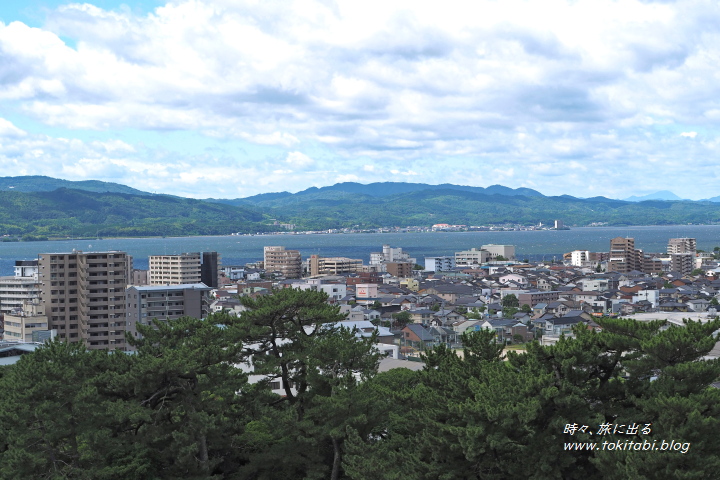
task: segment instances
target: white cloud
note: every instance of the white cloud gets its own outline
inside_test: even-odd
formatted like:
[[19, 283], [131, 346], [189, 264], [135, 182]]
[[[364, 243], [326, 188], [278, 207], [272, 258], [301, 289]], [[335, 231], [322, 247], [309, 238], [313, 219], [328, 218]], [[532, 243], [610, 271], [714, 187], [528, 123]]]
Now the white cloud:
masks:
[[292, 152], [288, 153], [287, 157], [285, 161], [288, 164], [294, 167], [302, 169], [315, 165], [315, 160], [306, 155], [301, 152], [297, 151]]
[[0, 118], [0, 137], [18, 137], [25, 136], [26, 132], [21, 129], [17, 128], [13, 123], [5, 119]]
[[[659, 189], [672, 189], [685, 198], [699, 190], [692, 185], [705, 181], [712, 194], [715, 177], [696, 179], [697, 167], [716, 160], [718, 139], [706, 134], [690, 148], [685, 139], [716, 130], [720, 117], [720, 89], [717, 59], [720, 55], [720, 5], [708, 0], [668, 2], [622, 1], [521, 0], [435, 3], [423, 1], [341, 3], [307, 0], [280, 3], [230, 0], [174, 0], [148, 14], [135, 14], [130, 8], [110, 11], [88, 4], [72, 3], [51, 11], [42, 29], [16, 22], [0, 26], [0, 107], [52, 127], [100, 132], [105, 139], [97, 143], [39, 136], [0, 119], [0, 138], [26, 139], [1, 145], [3, 158], [40, 158], [45, 174], [64, 172], [77, 178], [122, 172], [123, 177], [161, 189], [194, 184], [193, 196], [207, 183], [224, 179], [202, 162], [218, 162], [240, 177], [241, 188], [297, 190], [314, 184], [309, 170], [329, 172], [325, 179], [357, 179], [357, 171], [376, 178], [392, 170], [415, 181], [490, 184], [503, 182], [532, 185], [545, 193], [628, 195], [644, 181], [644, 165], [653, 160]], [[190, 156], [168, 141], [157, 159], [132, 140], [119, 141], [114, 133], [125, 129], [199, 132], [224, 147], [230, 144], [265, 146], [269, 165], [249, 170], [244, 159]], [[173, 176], [170, 166], [189, 170], [184, 178]], [[263, 178], [273, 173], [285, 184]], [[299, 151], [312, 146], [313, 158]], [[108, 167], [87, 165], [92, 159]], [[604, 179], [595, 184], [583, 176]]]

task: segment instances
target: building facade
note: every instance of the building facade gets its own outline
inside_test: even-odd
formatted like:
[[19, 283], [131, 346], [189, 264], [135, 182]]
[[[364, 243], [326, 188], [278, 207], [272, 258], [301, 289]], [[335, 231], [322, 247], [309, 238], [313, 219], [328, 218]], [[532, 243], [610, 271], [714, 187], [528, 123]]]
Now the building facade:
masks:
[[57, 330], [59, 337], [69, 342], [84, 342], [89, 349], [109, 349], [128, 350], [124, 335], [129, 326], [125, 316], [125, 293], [132, 270], [132, 258], [122, 251], [94, 252], [73, 251], [69, 253], [39, 254], [39, 278], [41, 285], [41, 306], [48, 318], [49, 328]]
[[489, 244], [481, 246], [481, 249], [487, 251], [489, 255], [489, 261], [496, 261], [498, 257], [503, 257], [508, 260], [515, 260], [515, 245], [501, 245]]
[[133, 326], [138, 323], [148, 325], [154, 319], [165, 321], [186, 316], [201, 319], [205, 317], [209, 312], [211, 288], [202, 283], [188, 284], [157, 286], [132, 286], [127, 289], [126, 296], [126, 313], [129, 324]]
[[207, 286], [214, 288], [218, 288], [219, 284], [220, 270], [220, 255], [216, 252], [202, 252], [201, 275], [201, 282]]
[[628, 273], [634, 270], [643, 271], [643, 256], [640, 250], [635, 249], [634, 238], [630, 238], [616, 237], [611, 240], [610, 247], [610, 253], [607, 270], [609, 272]]
[[363, 271], [363, 263], [362, 259], [353, 259], [345, 257], [322, 257], [318, 255], [311, 255], [308, 261], [308, 266], [307, 271], [310, 276], [325, 275], [336, 275], [358, 273]]
[[300, 278], [302, 273], [302, 263], [301, 256], [298, 250], [286, 250], [284, 246], [266, 246], [264, 249], [264, 267], [267, 272], [279, 272], [284, 278]]
[[38, 278], [38, 263], [36, 259], [35, 261], [16, 261], [14, 269], [16, 275], [12, 276], [0, 277], [0, 313], [6, 314], [23, 307], [26, 302], [30, 302], [39, 298], [40, 292], [40, 284]]
[[490, 255], [488, 251], [481, 248], [472, 248], [469, 250], [461, 251], [455, 253], [455, 262], [456, 266], [469, 267], [475, 265], [482, 265], [490, 260]]
[[149, 270], [148, 275], [149, 285], [174, 285], [199, 283], [201, 280], [201, 255], [198, 251], [197, 253], [184, 253], [176, 255], [153, 255], [149, 257]]
[[440, 256], [436, 257], [425, 257], [425, 270], [437, 272], [448, 271], [452, 270], [455, 266], [455, 257], [449, 256]]

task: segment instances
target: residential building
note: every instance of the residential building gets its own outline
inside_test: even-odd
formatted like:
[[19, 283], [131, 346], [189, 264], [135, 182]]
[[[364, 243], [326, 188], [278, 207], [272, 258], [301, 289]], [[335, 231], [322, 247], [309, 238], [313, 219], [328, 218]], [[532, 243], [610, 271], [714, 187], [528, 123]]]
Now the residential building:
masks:
[[49, 332], [48, 319], [38, 298], [26, 302], [21, 308], [14, 308], [12, 312], [4, 314], [4, 339], [8, 341], [33, 342], [33, 332]]
[[695, 253], [670, 253], [670, 270], [674, 272], [678, 272], [685, 276], [689, 275], [694, 270], [695, 266]]
[[543, 303], [547, 304], [558, 300], [561, 292], [557, 291], [532, 291], [518, 294], [517, 297], [519, 301], [520, 306], [527, 304], [531, 307], [533, 307], [539, 303]]
[[369, 266], [374, 271], [378, 271], [383, 272], [387, 271], [387, 262], [406, 262], [410, 263], [414, 266], [416, 259], [411, 257], [408, 253], [403, 252], [402, 248], [398, 247], [394, 248], [388, 244], [384, 244], [383, 247], [382, 252], [371, 252]]
[[362, 272], [363, 267], [363, 263], [362, 259], [352, 259], [345, 257], [322, 257], [318, 255], [311, 255], [307, 262], [308, 266], [307, 271], [310, 276], [327, 275], [336, 275], [357, 273]]
[[455, 257], [447, 256], [440, 256], [438, 257], [425, 257], [425, 270], [437, 272], [448, 271], [452, 270], [455, 266]]
[[128, 327], [125, 315], [125, 293], [132, 270], [132, 258], [122, 251], [93, 252], [74, 251], [67, 253], [51, 253], [39, 255], [39, 279], [41, 283], [41, 305], [49, 320], [49, 328], [57, 330], [59, 337], [69, 342], [84, 342], [89, 349], [109, 349], [128, 350], [124, 334]]
[[201, 279], [201, 254], [198, 252], [194, 253], [186, 253], [170, 255], [154, 255], [149, 257], [149, 285], [174, 285], [200, 283]]
[[607, 272], [628, 273], [635, 270], [639, 271], [643, 271], [642, 251], [635, 249], [634, 240], [633, 238], [616, 237], [611, 240], [610, 249], [610, 257], [608, 263]]
[[576, 250], [571, 253], [571, 259], [570, 264], [574, 266], [582, 267], [587, 266], [587, 264], [590, 260], [590, 256], [591, 252], [584, 250]]
[[217, 252], [211, 251], [213, 252], [202, 252], [202, 259], [200, 277], [200, 281], [207, 286], [213, 288], [219, 288], [219, 282], [220, 255]]
[[412, 276], [414, 264], [410, 262], [386, 262], [386, 272], [393, 276], [400, 278], [408, 277]]
[[459, 267], [470, 267], [474, 265], [480, 265], [490, 261], [490, 253], [486, 250], [475, 248], [470, 248], [472, 249], [458, 252], [455, 252], [455, 264]]
[[489, 244], [481, 246], [481, 249], [487, 251], [489, 255], [489, 261], [496, 261], [498, 257], [502, 257], [508, 260], [515, 260], [515, 245], [501, 245]]
[[5, 314], [9, 313], [15, 309], [22, 308], [24, 303], [39, 298], [40, 290], [40, 284], [38, 278], [38, 263], [36, 259], [35, 261], [15, 261], [15, 276], [10, 276], [0, 277], [0, 313]]
[[211, 288], [202, 283], [190, 284], [171, 285], [157, 286], [130, 286], [126, 292], [126, 308], [127, 321], [132, 327], [137, 323], [148, 325], [154, 318], [163, 321], [188, 316], [200, 319], [205, 317], [209, 312]]
[[298, 250], [286, 250], [284, 246], [266, 246], [264, 249], [264, 268], [268, 273], [275, 272], [279, 272], [284, 278], [300, 278], [302, 273], [302, 265], [301, 256]]
[[696, 238], [671, 238], [668, 243], [667, 252], [670, 257], [670, 270], [678, 272], [685, 276], [690, 274], [695, 267], [695, 258], [697, 254]]
[[287, 285], [287, 288], [297, 288], [302, 290], [321, 291], [325, 292], [327, 294], [329, 301], [336, 302], [347, 296], [347, 289], [346, 284], [336, 281], [329, 281], [319, 278], [311, 278], [301, 281], [292, 283]]
[[697, 254], [696, 242], [696, 238], [671, 238], [668, 243], [667, 252], [668, 254], [687, 253]]

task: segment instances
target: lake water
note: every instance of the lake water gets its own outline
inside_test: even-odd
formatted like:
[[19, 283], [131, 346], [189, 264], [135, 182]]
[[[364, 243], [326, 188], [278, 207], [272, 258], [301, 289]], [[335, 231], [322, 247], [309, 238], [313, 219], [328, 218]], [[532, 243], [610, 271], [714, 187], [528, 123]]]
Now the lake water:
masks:
[[669, 238], [689, 237], [696, 238], [698, 249], [711, 250], [720, 244], [720, 225], [680, 225], [675, 226], [613, 227], [589, 227], [558, 231], [452, 232], [360, 234], [336, 234], [192, 237], [50, 241], [40, 242], [0, 243], [0, 275], [12, 275], [15, 260], [35, 260], [40, 253], [68, 252], [73, 250], [94, 251], [121, 250], [133, 255], [135, 268], [147, 269], [149, 255], [174, 254], [186, 252], [219, 251], [223, 265], [235, 265], [262, 260], [264, 246], [278, 245], [299, 250], [304, 258], [312, 254], [361, 258], [367, 263], [371, 252], [381, 251], [383, 244], [399, 247], [422, 263], [425, 256], [451, 255], [455, 252], [487, 244], [515, 244], [517, 259], [549, 260], [576, 249], [608, 252], [611, 237], [634, 237], [636, 247], [648, 252], [664, 252]]

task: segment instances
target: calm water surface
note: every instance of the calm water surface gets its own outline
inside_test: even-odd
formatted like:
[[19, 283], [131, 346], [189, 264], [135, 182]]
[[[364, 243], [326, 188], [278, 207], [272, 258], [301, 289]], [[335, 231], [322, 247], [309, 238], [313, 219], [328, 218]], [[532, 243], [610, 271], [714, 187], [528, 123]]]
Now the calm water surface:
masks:
[[452, 255], [457, 251], [488, 244], [515, 244], [518, 259], [550, 260], [572, 250], [608, 251], [610, 239], [619, 236], [634, 238], [636, 247], [648, 252], [665, 252], [668, 238], [685, 237], [697, 238], [698, 249], [711, 250], [720, 244], [720, 226], [681, 225], [677, 226], [575, 228], [564, 231], [455, 232], [401, 233], [367, 234], [231, 236], [50, 241], [42, 242], [0, 243], [0, 275], [12, 275], [15, 260], [31, 260], [41, 253], [67, 252], [72, 250], [93, 251], [119, 250], [127, 252], [134, 257], [134, 267], [147, 269], [149, 255], [205, 251], [219, 251], [224, 265], [244, 264], [262, 259], [264, 246], [277, 245], [299, 250], [304, 258], [312, 254], [361, 258], [367, 263], [371, 252], [381, 251], [383, 243], [401, 248], [422, 263], [425, 256]]

